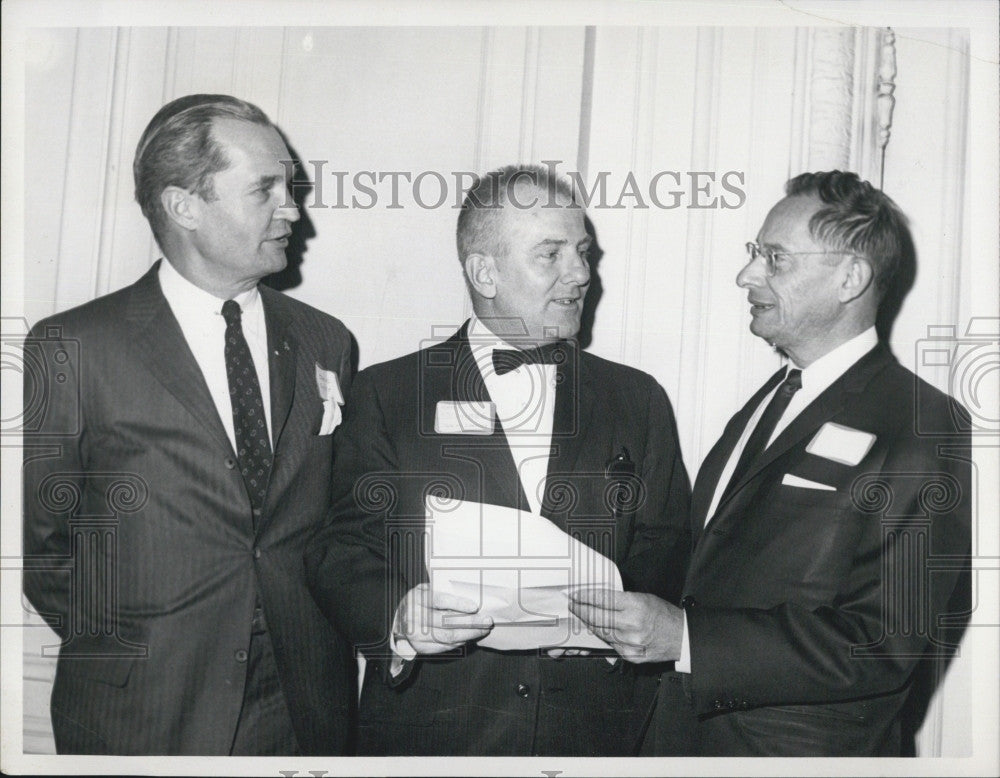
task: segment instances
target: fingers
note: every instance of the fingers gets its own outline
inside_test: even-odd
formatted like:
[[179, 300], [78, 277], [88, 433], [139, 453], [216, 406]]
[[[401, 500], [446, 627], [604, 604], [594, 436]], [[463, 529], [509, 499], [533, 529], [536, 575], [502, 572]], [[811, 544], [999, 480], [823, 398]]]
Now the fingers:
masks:
[[584, 587], [571, 590], [568, 594], [570, 605], [578, 603], [606, 610], [623, 610], [627, 601], [627, 594], [620, 591], [598, 588]]
[[438, 610], [444, 610], [467, 614], [475, 614], [479, 609], [479, 604], [467, 598], [445, 592], [433, 591], [428, 607]]
[[408, 591], [399, 613], [399, 636], [406, 639], [417, 653], [440, 653], [460, 646], [467, 642], [479, 640], [488, 635], [493, 626], [493, 618], [478, 613], [478, 605], [468, 599], [448, 593], [432, 592], [427, 584], [421, 584]]

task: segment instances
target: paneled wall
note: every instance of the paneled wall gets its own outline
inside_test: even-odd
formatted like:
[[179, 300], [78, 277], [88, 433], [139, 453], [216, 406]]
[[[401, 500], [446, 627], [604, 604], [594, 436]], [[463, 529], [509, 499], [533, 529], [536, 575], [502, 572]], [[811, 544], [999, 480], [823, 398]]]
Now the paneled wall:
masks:
[[[666, 387], [678, 415], [685, 460], [692, 475], [731, 414], [780, 363], [767, 346], [749, 334], [745, 293], [735, 286], [745, 241], [752, 239], [787, 178], [808, 169], [850, 168], [877, 182], [881, 171], [879, 126], [887, 124], [886, 101], [876, 97], [894, 83], [896, 103], [885, 165], [885, 188], [912, 218], [921, 264], [918, 279], [893, 331], [892, 346], [905, 365], [913, 366], [916, 343], [932, 324], [960, 322], [972, 314], [965, 209], [969, 63], [967, 33], [959, 30], [895, 30], [894, 46], [883, 30], [868, 28], [577, 27], [181, 28], [36, 29], [28, 35], [26, 165], [25, 313], [30, 322], [131, 283], [157, 258], [155, 246], [132, 196], [131, 158], [144, 124], [165, 101], [189, 92], [225, 91], [257, 103], [277, 122], [313, 180], [323, 206], [306, 208], [301, 224], [304, 247], [289, 293], [341, 318], [359, 341], [361, 367], [412, 351], [438, 328], [461, 324], [470, 310], [454, 249], [456, 174], [480, 172], [509, 162], [555, 160], [591, 185], [605, 176], [607, 195], [588, 211], [603, 253], [590, 351], [649, 371]], [[951, 671], [918, 744], [920, 754], [960, 755], [968, 752], [970, 676], [963, 659]], [[41, 626], [26, 632], [25, 746], [32, 751], [50, 750], [46, 706], [52, 659], [40, 659], [40, 647], [57, 641]], [[417, 193], [403, 178], [394, 203], [386, 172], [440, 173], [447, 184], [445, 203], [431, 208], [440, 193], [439, 178], [426, 174]], [[373, 207], [336, 207], [372, 200], [354, 183], [357, 176], [378, 194]]]

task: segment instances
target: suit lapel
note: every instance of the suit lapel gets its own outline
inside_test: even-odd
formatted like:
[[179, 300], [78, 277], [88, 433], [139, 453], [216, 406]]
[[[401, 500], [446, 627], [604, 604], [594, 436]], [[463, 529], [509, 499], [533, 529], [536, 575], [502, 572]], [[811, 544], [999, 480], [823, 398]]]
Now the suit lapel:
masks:
[[174, 395], [211, 435], [222, 448], [235, 458], [235, 453], [223, 426], [203, 375], [161, 290], [158, 279], [159, 261], [133, 286], [126, 314], [127, 319], [134, 324], [136, 334], [134, 347], [150, 372], [170, 393]]
[[285, 309], [279, 295], [261, 284], [259, 288], [264, 307], [268, 345], [269, 382], [271, 401], [272, 450], [277, 453], [283, 431], [289, 415], [295, 392], [298, 345], [291, 332], [293, 319]]
[[719, 440], [706, 457], [699, 470], [692, 496], [691, 514], [693, 542], [696, 543], [708, 519], [707, 514], [724, 468], [754, 412], [763, 400], [784, 377], [785, 369], [783, 368], [773, 375], [729, 422]]
[[567, 343], [564, 350], [568, 358], [557, 366], [557, 385], [553, 417], [552, 442], [548, 464], [546, 489], [543, 496], [542, 513], [551, 517], [553, 504], [548, 486], [548, 478], [555, 474], [576, 472], [576, 464], [584, 445], [585, 439], [592, 440], [596, 434], [592, 418], [597, 399], [586, 363], [578, 346], [574, 343]]
[[892, 358], [883, 345], [879, 344], [850, 368], [806, 407], [753, 462], [743, 477], [728, 493], [720, 503], [719, 509], [742, 489], [759, 473], [792, 448], [817, 431], [820, 426], [837, 415], [846, 404], [849, 396], [862, 390], [874, 373], [882, 369]]
[[[471, 456], [480, 464], [483, 483], [483, 492], [480, 496], [480, 501], [527, 510], [531, 510], [520, 482], [508, 440], [496, 416], [494, 407], [494, 428], [490, 435], [463, 435], [455, 446], [458, 456]], [[447, 391], [447, 398], [457, 402], [492, 402], [469, 343], [468, 321], [461, 329], [445, 346], [455, 350], [454, 369], [451, 373], [451, 385]], [[439, 397], [436, 392], [431, 397]], [[435, 409], [429, 408], [432, 415]]]

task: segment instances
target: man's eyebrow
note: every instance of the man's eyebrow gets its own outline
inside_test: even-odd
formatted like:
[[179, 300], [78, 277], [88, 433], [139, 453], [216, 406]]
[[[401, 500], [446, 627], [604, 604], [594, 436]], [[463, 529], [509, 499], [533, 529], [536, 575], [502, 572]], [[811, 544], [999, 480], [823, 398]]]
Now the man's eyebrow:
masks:
[[569, 241], [565, 239], [546, 238], [535, 244], [535, 248], [548, 247], [550, 246], [554, 247], [566, 245]]
[[276, 183], [286, 181], [286, 175], [282, 174], [283, 175], [265, 175], [260, 177], [252, 186], [253, 189], [264, 188], [270, 188]]

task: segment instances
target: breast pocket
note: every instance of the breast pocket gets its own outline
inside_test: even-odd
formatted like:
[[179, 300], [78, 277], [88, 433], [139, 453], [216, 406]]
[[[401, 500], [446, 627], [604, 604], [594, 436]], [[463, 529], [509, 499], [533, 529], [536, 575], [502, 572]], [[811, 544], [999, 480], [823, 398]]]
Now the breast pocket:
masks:
[[754, 526], [746, 528], [750, 539], [750, 554], [759, 592], [769, 591], [770, 598], [778, 602], [791, 601], [810, 607], [828, 603], [833, 599], [851, 568], [856, 547], [866, 519], [852, 508], [850, 495], [841, 492], [781, 485], [771, 491], [746, 520]]

